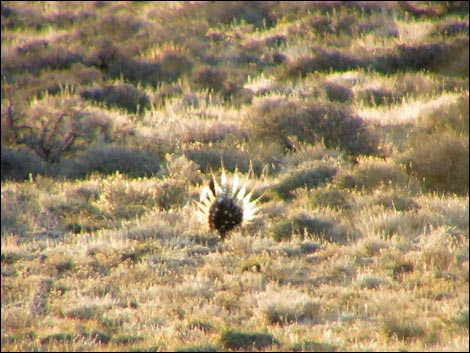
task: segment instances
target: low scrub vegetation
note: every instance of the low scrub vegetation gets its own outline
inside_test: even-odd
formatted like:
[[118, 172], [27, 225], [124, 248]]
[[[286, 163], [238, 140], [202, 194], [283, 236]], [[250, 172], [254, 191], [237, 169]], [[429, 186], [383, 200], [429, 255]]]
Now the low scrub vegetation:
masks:
[[[250, 1], [220, 2], [1, 2], [2, 49], [1, 76], [1, 276], [2, 295], [1, 342], [2, 351], [292, 351], [468, 351], [469, 305], [469, 97], [469, 2], [272, 2]], [[220, 181], [223, 168], [233, 188], [250, 190], [257, 216], [221, 237], [198, 219], [197, 201], [213, 175]]]

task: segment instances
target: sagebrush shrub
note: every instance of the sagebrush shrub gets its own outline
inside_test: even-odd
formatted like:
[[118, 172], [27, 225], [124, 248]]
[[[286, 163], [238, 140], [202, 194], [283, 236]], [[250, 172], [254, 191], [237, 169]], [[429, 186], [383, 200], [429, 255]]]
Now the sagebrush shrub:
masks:
[[358, 165], [352, 173], [345, 172], [338, 174], [334, 183], [341, 187], [362, 190], [372, 190], [384, 186], [391, 186], [402, 185], [407, 179], [405, 173], [400, 166], [394, 164], [388, 161], [375, 158], [359, 159], [358, 161]]
[[148, 152], [132, 149], [127, 147], [115, 146], [106, 146], [104, 147], [97, 147], [91, 148], [85, 152], [81, 153], [76, 159], [66, 161], [62, 164], [57, 166], [57, 174], [71, 178], [82, 178], [92, 173], [98, 173], [106, 175], [111, 174], [117, 171], [135, 177], [150, 176], [157, 172], [160, 168], [160, 164], [159, 160]]
[[39, 158], [35, 153], [27, 149], [15, 149], [3, 147], [1, 149], [1, 180], [24, 180], [28, 179], [30, 174], [35, 175], [40, 174], [44, 174], [46, 170], [45, 162]]
[[257, 27], [267, 26], [268, 27], [273, 26], [277, 17], [268, 3], [261, 1], [232, 1], [234, 2], [209, 3], [201, 5], [205, 16], [211, 25], [218, 25], [221, 23], [227, 24], [235, 20], [238, 21], [244, 21]]
[[468, 194], [469, 190], [469, 143], [468, 138], [458, 137], [447, 135], [435, 136], [433, 139], [426, 135], [413, 143], [416, 145], [402, 158], [408, 172], [418, 178], [428, 190], [451, 192], [463, 195]]
[[330, 220], [310, 216], [307, 214], [302, 213], [292, 217], [289, 219], [282, 220], [272, 225], [269, 231], [270, 236], [276, 241], [281, 241], [291, 239], [292, 236], [295, 235], [303, 239], [308, 235], [314, 235], [322, 239], [333, 242], [342, 243], [347, 242], [347, 235], [344, 227]]
[[274, 142], [288, 150], [293, 149], [291, 136], [295, 136], [300, 142], [316, 143], [322, 141], [327, 148], [339, 148], [352, 155], [370, 155], [378, 153], [378, 138], [372, 134], [364, 120], [354, 114], [346, 107], [324, 101], [305, 101], [275, 97], [270, 97], [254, 101], [253, 106], [246, 116], [248, 132], [253, 140]]
[[222, 90], [227, 79], [227, 73], [225, 70], [211, 67], [202, 67], [197, 69], [193, 73], [193, 81], [197, 84], [202, 87], [211, 89], [215, 91], [219, 91]]
[[296, 171], [282, 178], [280, 182], [275, 187], [276, 192], [285, 200], [292, 199], [294, 196], [292, 192], [299, 188], [305, 188], [310, 189], [331, 181], [337, 173], [337, 169], [325, 165], [321, 165], [314, 168]]
[[351, 89], [340, 84], [339, 84], [332, 82], [327, 82], [323, 84], [323, 88], [325, 89], [327, 96], [327, 97], [330, 101], [334, 101], [342, 103], [350, 101], [354, 98], [354, 95]]
[[344, 71], [360, 67], [363, 65], [359, 60], [348, 54], [337, 50], [321, 50], [317, 54], [301, 56], [295, 59], [288, 61], [284, 69], [281, 73], [281, 77], [292, 78], [305, 77], [306, 75], [315, 71], [326, 71], [331, 70], [340, 71]]
[[233, 172], [237, 169], [241, 172], [245, 173], [249, 172], [251, 167], [252, 167], [255, 174], [258, 175], [261, 173], [263, 167], [260, 161], [251, 159], [249, 154], [245, 152], [234, 150], [236, 151], [222, 151], [215, 149], [187, 149], [182, 152], [188, 159], [199, 165], [201, 171], [206, 173], [212, 170], [213, 171], [218, 170], [222, 163], [227, 171]]
[[114, 86], [107, 86], [88, 89], [85, 89], [80, 92], [80, 96], [84, 99], [87, 99], [98, 102], [102, 102], [112, 107], [120, 107], [132, 113], [142, 112], [150, 107], [150, 101], [147, 95], [132, 85], [127, 83], [121, 83]]
[[227, 349], [233, 350], [248, 349], [261, 349], [265, 348], [274, 344], [279, 344], [278, 340], [275, 339], [272, 335], [267, 333], [251, 332], [246, 332], [235, 330], [228, 329], [223, 331], [220, 337], [220, 344]]
[[337, 209], [345, 208], [349, 208], [352, 206], [348, 200], [347, 193], [343, 190], [332, 188], [328, 188], [313, 190], [309, 196], [308, 201], [308, 206], [313, 207], [322, 208], [329, 207]]

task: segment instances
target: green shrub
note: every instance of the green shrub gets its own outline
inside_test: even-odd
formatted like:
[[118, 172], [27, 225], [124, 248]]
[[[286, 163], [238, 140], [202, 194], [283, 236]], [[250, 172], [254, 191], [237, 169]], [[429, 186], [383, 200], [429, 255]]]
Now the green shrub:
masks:
[[246, 332], [235, 330], [228, 329], [223, 331], [220, 337], [220, 341], [223, 347], [227, 349], [235, 350], [246, 349], [263, 349], [274, 344], [279, 344], [278, 340], [275, 339], [271, 334], [265, 333], [250, 332]]
[[46, 170], [45, 162], [39, 158], [34, 152], [26, 149], [14, 149], [3, 147], [1, 149], [1, 180], [17, 180], [19, 181], [28, 179], [30, 174], [33, 175], [44, 174]]

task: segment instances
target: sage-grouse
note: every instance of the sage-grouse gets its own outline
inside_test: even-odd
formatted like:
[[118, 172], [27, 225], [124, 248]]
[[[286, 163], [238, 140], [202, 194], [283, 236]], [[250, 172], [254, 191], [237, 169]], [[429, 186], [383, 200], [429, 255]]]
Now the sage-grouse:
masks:
[[211, 230], [216, 230], [221, 237], [225, 238], [228, 232], [240, 225], [249, 223], [254, 217], [258, 209], [256, 206], [256, 200], [251, 200], [252, 192], [247, 193], [247, 187], [246, 182], [241, 182], [237, 173], [229, 183], [224, 169], [221, 175], [220, 186], [213, 174], [209, 185], [202, 190], [200, 200], [197, 204], [199, 209], [199, 218], [202, 223], [208, 224]]

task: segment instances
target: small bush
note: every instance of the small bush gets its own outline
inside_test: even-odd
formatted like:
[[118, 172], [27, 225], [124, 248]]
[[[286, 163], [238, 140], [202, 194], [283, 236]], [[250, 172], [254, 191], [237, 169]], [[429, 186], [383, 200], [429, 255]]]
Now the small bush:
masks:
[[382, 194], [378, 196], [375, 202], [378, 204], [383, 206], [388, 209], [394, 209], [397, 211], [408, 211], [414, 209], [418, 209], [419, 205], [411, 198], [397, 194], [395, 191], [392, 195]]
[[208, 3], [202, 5], [202, 9], [207, 19], [212, 26], [216, 26], [222, 23], [228, 24], [234, 21], [238, 22], [242, 20], [259, 28], [266, 26], [270, 27], [275, 24], [276, 17], [270, 4], [262, 1], [233, 1], [235, 2]]
[[451, 43], [439, 42], [427, 44], [417, 45], [402, 44], [397, 46], [394, 51], [383, 56], [378, 56], [373, 59], [375, 68], [379, 71], [385, 73], [408, 70], [430, 70], [437, 71], [448, 64], [458, 52], [466, 49], [468, 54], [468, 39], [456, 40]]
[[68, 310], [66, 314], [67, 316], [68, 317], [74, 319], [87, 320], [99, 318], [102, 314], [103, 310], [100, 306], [92, 304], [90, 305], [85, 305], [72, 309]]
[[224, 70], [212, 67], [201, 67], [203, 68], [196, 69], [193, 73], [193, 81], [198, 85], [204, 88], [208, 88], [216, 91], [220, 91], [222, 90], [227, 79], [227, 72]]
[[124, 109], [131, 113], [137, 113], [142, 112], [150, 107], [150, 101], [147, 95], [136, 88], [133, 85], [125, 83], [121, 83], [114, 86], [106, 86], [98, 88], [87, 89], [80, 91], [80, 96], [84, 99], [91, 100], [97, 102], [102, 102], [111, 107], [119, 107]]
[[369, 130], [364, 120], [354, 115], [346, 107], [320, 101], [311, 101], [303, 102], [299, 100], [271, 97], [255, 101], [251, 110], [247, 115], [248, 132], [254, 141], [274, 142], [288, 150], [296, 148], [292, 144], [292, 135], [300, 142], [316, 143], [322, 141], [328, 149], [338, 147], [352, 155], [369, 155], [378, 153], [378, 140]]
[[209, 150], [203, 149], [195, 149], [189, 150], [190, 149], [182, 151], [186, 158], [196, 163], [204, 173], [217, 170], [223, 165], [227, 171], [234, 172], [237, 168], [241, 173], [246, 173], [250, 170], [250, 166], [252, 166], [253, 170], [256, 175], [260, 175], [263, 167], [260, 161], [251, 161], [249, 154], [245, 152], [233, 151], [228, 152], [218, 151], [214, 149]]
[[425, 333], [424, 329], [414, 321], [409, 319], [400, 319], [393, 317], [386, 317], [382, 322], [380, 329], [385, 336], [389, 338], [394, 338], [406, 341], [417, 338], [422, 337]]
[[182, 206], [186, 200], [187, 192], [185, 185], [185, 181], [178, 181], [171, 179], [161, 180], [153, 178], [145, 179], [129, 179], [121, 174], [117, 173], [114, 175], [110, 176], [104, 180], [103, 190], [99, 198], [96, 202], [97, 207], [111, 218], [132, 218], [155, 208], [168, 210], [172, 207]]
[[337, 351], [338, 348], [335, 346], [330, 344], [319, 342], [306, 340], [306, 341], [297, 342], [292, 345], [288, 349], [294, 352], [308, 352], [306, 351], [315, 352], [333, 352]]
[[281, 73], [281, 77], [292, 78], [304, 77], [308, 74], [317, 71], [327, 71], [331, 70], [336, 71], [345, 71], [360, 67], [360, 62], [356, 59], [349, 55], [336, 50], [321, 50], [319, 53], [313, 56], [303, 56], [287, 62], [283, 72]]
[[420, 141], [428, 138], [425, 136], [418, 136], [423, 133], [430, 135], [449, 133], [459, 136], [468, 136], [469, 130], [469, 96], [467, 92], [458, 96], [450, 96], [454, 99], [445, 100], [442, 103], [424, 110], [419, 117], [419, 130], [414, 139]]
[[73, 333], [57, 333], [55, 334], [49, 335], [44, 337], [39, 340], [42, 346], [43, 345], [48, 345], [55, 342], [60, 343], [69, 343], [69, 344], [75, 341], [78, 337], [79, 336]]
[[80, 155], [77, 159], [65, 161], [57, 166], [57, 170], [56, 174], [70, 178], [82, 178], [92, 173], [99, 173], [107, 175], [111, 174], [117, 171], [135, 177], [150, 176], [156, 173], [160, 168], [159, 160], [146, 152], [125, 147], [110, 146], [92, 148]]
[[66, 46], [59, 45], [41, 40], [36, 40], [18, 47], [16, 51], [9, 53], [2, 58], [2, 74], [8, 77], [16, 73], [27, 71], [37, 75], [42, 70], [46, 68], [55, 69], [68, 69], [74, 63], [82, 61], [84, 59], [78, 54], [73, 52]]
[[275, 339], [272, 335], [267, 333], [245, 332], [235, 330], [227, 329], [222, 332], [220, 339], [222, 346], [227, 349], [239, 350], [240, 349], [261, 349], [265, 348], [274, 344], [279, 344], [278, 340]]
[[274, 240], [279, 242], [284, 240], [288, 240], [291, 239], [293, 232], [294, 228], [292, 224], [289, 220], [284, 220], [277, 223], [276, 223], [271, 227], [269, 231], [270, 235]]
[[311, 207], [317, 207], [321, 208], [326, 207], [330, 207], [336, 209], [346, 209], [351, 207], [345, 192], [341, 190], [334, 188], [328, 188], [322, 189], [313, 190], [309, 197], [308, 205]]
[[354, 97], [354, 95], [351, 89], [342, 85], [331, 82], [328, 82], [322, 85], [325, 90], [327, 95], [327, 98], [331, 101], [343, 103], [351, 101]]
[[293, 235], [297, 235], [301, 238], [304, 238], [307, 234], [314, 235], [331, 242], [344, 243], [347, 239], [347, 235], [344, 227], [335, 225], [335, 223], [329, 220], [311, 217], [305, 214], [302, 214], [295, 216], [289, 220], [283, 220], [273, 225], [269, 231], [271, 237], [276, 241], [290, 240]]
[[278, 324], [282, 325], [289, 324], [295, 322], [313, 322], [317, 321], [317, 317], [319, 312], [320, 304], [309, 301], [301, 305], [286, 305], [274, 304], [270, 305], [264, 310], [264, 314], [267, 320], [270, 324]]
[[358, 98], [368, 105], [376, 106], [377, 105], [389, 105], [395, 102], [397, 99], [396, 95], [389, 90], [383, 89], [378, 89], [372, 88], [366, 90], [359, 93]]
[[178, 348], [174, 351], [177, 352], [217, 352], [217, 347], [209, 344], [210, 345], [199, 345], [189, 346]]
[[367, 158], [369, 159], [363, 159], [358, 161], [359, 164], [352, 173], [342, 173], [337, 176], [335, 183], [341, 187], [362, 190], [372, 190], [382, 186], [397, 185], [402, 185], [406, 180], [406, 176], [404, 171], [400, 167], [381, 159]]
[[402, 159], [405, 165], [408, 173], [416, 176], [422, 182], [426, 189], [431, 190], [456, 193], [462, 195], [468, 194], [469, 190], [469, 145], [468, 138], [455, 137], [448, 135], [432, 138], [424, 137], [413, 144], [417, 145]]
[[275, 187], [276, 192], [284, 199], [288, 200], [293, 198], [294, 196], [292, 193], [295, 189], [303, 187], [309, 189], [313, 188], [328, 182], [331, 181], [337, 172], [336, 168], [325, 166], [317, 166], [319, 167], [309, 170], [305, 170], [297, 171], [286, 177]]
[[346, 232], [344, 227], [338, 226], [333, 222], [329, 220], [311, 217], [305, 214], [301, 214], [293, 218], [294, 230], [303, 238], [308, 234], [316, 235], [317, 236], [328, 241], [337, 242], [341, 243], [347, 240]]
[[169, 155], [169, 154], [165, 156], [168, 162], [167, 169], [170, 177], [174, 179], [184, 180], [186, 183], [190, 183], [195, 185], [201, 182], [202, 180], [199, 169], [199, 165], [190, 160], [185, 156]]
[[33, 175], [44, 174], [46, 170], [44, 161], [43, 161], [33, 152], [26, 149], [12, 149], [1, 147], [1, 180], [15, 180], [19, 181], [28, 179], [30, 174]]

